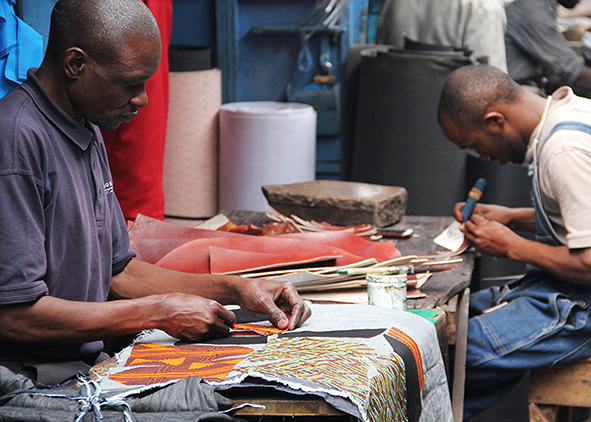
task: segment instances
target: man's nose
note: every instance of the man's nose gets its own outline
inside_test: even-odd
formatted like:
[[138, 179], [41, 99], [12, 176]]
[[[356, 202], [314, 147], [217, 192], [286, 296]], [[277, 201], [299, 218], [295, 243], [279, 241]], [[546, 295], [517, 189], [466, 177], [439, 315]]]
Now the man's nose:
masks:
[[146, 92], [144, 88], [139, 94], [135, 96], [131, 99], [131, 103], [135, 106], [140, 107], [145, 107], [148, 103], [148, 97]]

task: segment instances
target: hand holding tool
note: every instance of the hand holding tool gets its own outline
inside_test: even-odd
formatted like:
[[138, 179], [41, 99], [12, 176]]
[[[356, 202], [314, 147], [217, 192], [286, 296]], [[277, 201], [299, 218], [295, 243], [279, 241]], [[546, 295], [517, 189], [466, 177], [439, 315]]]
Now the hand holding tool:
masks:
[[486, 186], [487, 182], [484, 178], [479, 178], [470, 192], [464, 206], [461, 211], [462, 218], [462, 222], [457, 221], [457, 220], [452, 223], [441, 233], [433, 241], [440, 246], [452, 251], [456, 251], [461, 248], [465, 240], [465, 234], [460, 229], [461, 224], [469, 220], [474, 210], [476, 204], [480, 199], [483, 191]]

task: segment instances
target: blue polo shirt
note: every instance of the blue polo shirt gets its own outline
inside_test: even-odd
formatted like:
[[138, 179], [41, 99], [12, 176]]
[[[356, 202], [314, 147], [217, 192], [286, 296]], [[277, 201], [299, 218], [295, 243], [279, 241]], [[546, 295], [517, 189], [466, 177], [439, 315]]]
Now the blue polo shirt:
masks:
[[[72, 119], [53, 101], [38, 81], [32, 68], [28, 73], [28, 79], [0, 100], [0, 306], [34, 301], [44, 295], [75, 301], [92, 302], [103, 302], [107, 300], [111, 277], [122, 271], [133, 256], [125, 221], [114, 192], [105, 149], [99, 129], [88, 122], [83, 124]], [[68, 359], [95, 352], [102, 348], [101, 341], [83, 345], [27, 347], [29, 353]], [[20, 345], [0, 342], [0, 355], [24, 349]]]

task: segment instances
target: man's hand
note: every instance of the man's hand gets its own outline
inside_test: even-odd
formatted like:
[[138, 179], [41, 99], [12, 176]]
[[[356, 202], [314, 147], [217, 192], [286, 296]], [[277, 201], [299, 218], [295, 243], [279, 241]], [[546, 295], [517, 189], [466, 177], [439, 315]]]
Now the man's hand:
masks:
[[[497, 205], [489, 204], [485, 204], [477, 203], [472, 215], [478, 215], [484, 217], [488, 220], [498, 222], [504, 225], [508, 225], [510, 221], [511, 217], [511, 209], [506, 207]], [[461, 202], [456, 204], [454, 208], [454, 215], [457, 220], [465, 224], [465, 222], [461, 221], [462, 218], [461, 211], [465, 204], [465, 202]]]
[[541, 268], [569, 282], [591, 286], [591, 248], [577, 249], [570, 250], [567, 246], [552, 246], [536, 241], [532, 241], [520, 236], [509, 228], [495, 221], [491, 221], [479, 215], [473, 215], [465, 225], [467, 239], [478, 251], [498, 257], [502, 256], [519, 262], [523, 262]]
[[125, 300], [114, 300], [103, 303], [99, 302], [79, 302], [60, 299], [45, 295], [34, 302], [10, 306], [0, 306], [0, 340], [5, 339], [18, 342], [39, 342], [43, 341], [84, 342], [140, 332], [146, 329], [161, 329], [176, 338], [197, 341], [207, 337], [218, 337], [226, 335], [235, 322], [235, 314], [216, 301], [194, 295], [173, 293], [147, 296], [142, 298]]
[[235, 314], [216, 301], [191, 294], [175, 294], [160, 295], [155, 305], [154, 317], [159, 319], [157, 326], [173, 337], [193, 342], [210, 337], [222, 337], [228, 334], [236, 319]]
[[[218, 318], [227, 328], [234, 320], [234, 315], [221, 305], [236, 304], [247, 311], [266, 314], [277, 327], [292, 329], [301, 324], [311, 316], [310, 308], [305, 304], [292, 283], [282, 281], [259, 279], [249, 279], [231, 275], [209, 274], [195, 274], [172, 271], [138, 260], [132, 260], [123, 272], [113, 277], [111, 284], [111, 292], [114, 297], [121, 299], [147, 297], [145, 296], [168, 294], [168, 298], [173, 298], [179, 312], [178, 318], [183, 314], [187, 315], [187, 322], [181, 319], [172, 321], [167, 329], [182, 334], [184, 325], [188, 331], [184, 336], [191, 339], [210, 332], [217, 334], [224, 331], [224, 327], [219, 325]], [[174, 293], [185, 293], [189, 298], [179, 299]], [[177, 316], [174, 312], [170, 312], [173, 318]], [[226, 311], [232, 314], [231, 321], [229, 315]], [[198, 322], [191, 321], [194, 317]], [[172, 309], [165, 309], [168, 313]]]
[[311, 311], [309, 307], [302, 299], [297, 292], [293, 284], [288, 282], [262, 279], [252, 280], [244, 279], [238, 290], [239, 305], [243, 309], [251, 312], [264, 313], [268, 315], [272, 323], [279, 328], [291, 330], [300, 325], [310, 317]]
[[[478, 215], [492, 222], [497, 222], [513, 230], [522, 230], [535, 232], [535, 211], [531, 208], [511, 208], [498, 205], [477, 203], [472, 215]], [[454, 215], [457, 220], [463, 223], [462, 218], [461, 211], [465, 203], [461, 202], [455, 205], [454, 210]]]
[[480, 215], [472, 215], [470, 220], [464, 224], [466, 237], [469, 242], [477, 251], [498, 257], [507, 257], [512, 247], [515, 247], [516, 243], [520, 242], [523, 238], [504, 225], [496, 221], [492, 221]]

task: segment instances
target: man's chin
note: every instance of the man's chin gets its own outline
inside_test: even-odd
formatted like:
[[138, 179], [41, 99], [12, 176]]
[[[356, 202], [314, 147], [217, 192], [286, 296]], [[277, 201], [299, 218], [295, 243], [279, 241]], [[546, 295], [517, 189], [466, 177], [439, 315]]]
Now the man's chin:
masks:
[[106, 131], [113, 131], [119, 128], [119, 126], [124, 122], [119, 121], [115, 121], [113, 122], [99, 124], [96, 125], [99, 126], [101, 130]]

